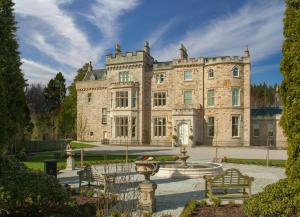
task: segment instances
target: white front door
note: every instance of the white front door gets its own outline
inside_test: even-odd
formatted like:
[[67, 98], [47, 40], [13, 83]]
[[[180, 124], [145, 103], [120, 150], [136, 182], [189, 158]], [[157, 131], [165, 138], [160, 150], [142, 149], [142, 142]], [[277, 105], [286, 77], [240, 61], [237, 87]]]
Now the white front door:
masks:
[[188, 145], [188, 124], [184, 123], [184, 124], [179, 125], [178, 132], [179, 135], [178, 136], [179, 144], [184, 145]]

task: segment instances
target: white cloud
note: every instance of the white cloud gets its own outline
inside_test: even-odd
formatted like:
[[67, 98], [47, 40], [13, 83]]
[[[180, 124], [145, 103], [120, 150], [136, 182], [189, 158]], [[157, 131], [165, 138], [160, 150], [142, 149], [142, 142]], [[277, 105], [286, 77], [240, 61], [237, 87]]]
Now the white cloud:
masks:
[[241, 9], [226, 16], [221, 16], [216, 19], [208, 21], [206, 27], [202, 26], [186, 33], [178, 42], [168, 44], [164, 46], [154, 48], [153, 55], [160, 60], [167, 60], [178, 57], [178, 49], [180, 43], [184, 43], [188, 50], [189, 56], [196, 56], [231, 55], [241, 55], [245, 46], [249, 45], [251, 56], [253, 61], [259, 61], [279, 51], [280, 51], [283, 38], [282, 33], [282, 22], [284, 10], [284, 2], [277, 0], [271, 1], [252, 1]]
[[[41, 64], [29, 59], [24, 59], [23, 57], [21, 68], [24, 73], [25, 71], [25, 80], [26, 78], [29, 82], [30, 83], [41, 83], [45, 84], [59, 72], [60, 70], [52, 68], [48, 66]], [[70, 79], [70, 77], [65, 75], [66, 79]]]
[[[93, 20], [102, 33], [105, 38], [102, 42], [94, 43], [88, 40], [86, 33], [81, 30], [76, 24], [70, 12], [64, 11], [61, 6], [72, 3], [74, 0], [14, 0], [15, 4], [15, 12], [22, 20], [23, 26], [19, 27], [21, 40], [31, 47], [33, 47], [46, 56], [55, 61], [65, 68], [66, 66], [72, 71], [80, 67], [86, 62], [90, 60], [96, 62], [103, 56], [106, 49], [110, 48], [117, 38], [120, 24], [118, 18], [127, 11], [133, 8], [137, 5], [137, 0], [121, 1], [123, 0], [97, 0], [93, 2], [89, 18]], [[25, 62], [24, 71], [26, 75], [32, 73], [28, 69], [34, 69], [31, 67], [27, 67]]]

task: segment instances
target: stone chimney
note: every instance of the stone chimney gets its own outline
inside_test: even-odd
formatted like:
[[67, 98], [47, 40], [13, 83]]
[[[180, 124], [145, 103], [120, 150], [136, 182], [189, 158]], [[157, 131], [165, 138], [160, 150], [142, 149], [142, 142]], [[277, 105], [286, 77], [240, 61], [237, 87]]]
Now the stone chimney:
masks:
[[116, 55], [120, 55], [122, 51], [121, 52], [121, 47], [119, 43], [116, 43], [115, 49], [115, 53]]
[[181, 46], [179, 50], [180, 52], [180, 59], [188, 59], [188, 57], [187, 50], [183, 44], [181, 44]]
[[89, 61], [87, 70], [89, 71], [87, 72], [91, 72], [93, 69], [92, 63], [93, 62]]
[[150, 49], [149, 42], [146, 40], [144, 43], [144, 51], [148, 54], [150, 54]]
[[250, 53], [248, 47], [248, 45], [247, 45], [244, 50], [244, 57], [250, 57]]

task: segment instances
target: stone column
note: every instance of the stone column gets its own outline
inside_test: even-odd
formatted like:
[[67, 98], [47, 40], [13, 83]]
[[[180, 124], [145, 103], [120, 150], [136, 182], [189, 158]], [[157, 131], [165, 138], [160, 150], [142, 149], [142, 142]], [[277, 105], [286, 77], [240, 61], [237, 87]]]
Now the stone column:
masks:
[[139, 199], [139, 208], [141, 208], [143, 210], [151, 212], [155, 212], [156, 210], [156, 206], [155, 191], [157, 187], [157, 184], [150, 181], [148, 182], [143, 182], [139, 184], [139, 194], [140, 192]]

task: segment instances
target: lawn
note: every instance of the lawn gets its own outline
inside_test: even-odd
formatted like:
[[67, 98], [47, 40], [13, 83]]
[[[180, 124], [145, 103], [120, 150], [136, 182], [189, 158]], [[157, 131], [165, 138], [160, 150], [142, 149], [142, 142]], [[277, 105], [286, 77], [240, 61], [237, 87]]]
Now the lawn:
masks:
[[[242, 164], [250, 164], [266, 166], [267, 164], [267, 163], [266, 159], [248, 159], [230, 158], [225, 158], [223, 162], [231, 163]], [[270, 159], [269, 162], [269, 166], [281, 167], [285, 167], [286, 160], [278, 160]]]
[[[59, 152], [45, 152], [41, 153], [38, 153], [32, 156], [31, 160], [24, 161], [25, 165], [30, 168], [36, 170], [43, 170], [44, 166], [44, 160], [51, 159], [57, 159], [58, 163], [58, 165], [57, 165], [59, 169], [64, 169], [66, 166], [66, 158], [67, 158], [63, 153], [63, 155]], [[94, 153], [84, 153], [84, 163], [87, 164], [97, 164], [112, 163], [125, 162], [126, 158], [125, 155], [106, 155]], [[175, 156], [155, 156], [157, 160], [161, 161], [165, 161], [174, 160]], [[75, 159], [75, 163], [76, 167], [80, 167], [80, 154], [76, 152]], [[139, 156], [140, 155], [128, 155], [128, 162], [134, 162]]]
[[96, 147], [98, 146], [94, 145], [82, 142], [72, 141], [71, 144], [72, 149], [88, 148]]

